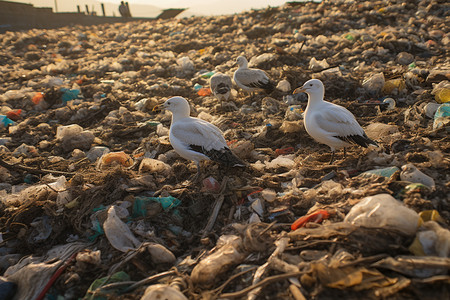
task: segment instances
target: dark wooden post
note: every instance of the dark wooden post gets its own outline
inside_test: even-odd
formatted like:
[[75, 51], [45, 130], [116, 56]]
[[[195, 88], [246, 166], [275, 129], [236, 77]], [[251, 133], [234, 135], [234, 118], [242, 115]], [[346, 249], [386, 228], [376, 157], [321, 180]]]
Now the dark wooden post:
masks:
[[89, 15], [89, 9], [87, 3], [85, 6], [87, 14]]
[[81, 10], [79, 5], [77, 5], [78, 14], [79, 13], [81, 13]]
[[101, 3], [102, 10], [104, 18], [106, 16], [105, 11], [104, 5], [105, 4]]

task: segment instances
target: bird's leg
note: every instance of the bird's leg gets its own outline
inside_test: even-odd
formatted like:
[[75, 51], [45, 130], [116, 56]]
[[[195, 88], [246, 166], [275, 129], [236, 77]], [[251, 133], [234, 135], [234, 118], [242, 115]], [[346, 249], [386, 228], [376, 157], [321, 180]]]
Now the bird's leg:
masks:
[[200, 178], [201, 171], [200, 164], [199, 162], [195, 162], [196, 164], [197, 169], [197, 173], [193, 176], [190, 179], [190, 181], [194, 182], [198, 182]]
[[331, 157], [329, 164], [330, 165], [333, 163], [335, 154], [335, 152], [333, 149]]
[[343, 150], [343, 154], [344, 152], [343, 157], [346, 158], [346, 149], [344, 146]]

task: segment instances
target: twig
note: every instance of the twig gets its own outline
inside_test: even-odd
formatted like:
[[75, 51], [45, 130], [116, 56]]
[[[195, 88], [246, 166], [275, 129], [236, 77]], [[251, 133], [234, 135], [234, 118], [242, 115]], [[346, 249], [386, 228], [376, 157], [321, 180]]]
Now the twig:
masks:
[[53, 284], [62, 273], [72, 261], [76, 256], [78, 252], [76, 250], [66, 261], [62, 262], [56, 271], [51, 277], [50, 279], [44, 287], [43, 289], [37, 297], [36, 300], [40, 300], [44, 298], [46, 294]]
[[357, 247], [348, 243], [339, 241], [327, 240], [316, 240], [310, 242], [304, 241], [304, 243], [300, 245], [286, 248], [286, 251], [300, 250], [306, 248], [314, 246], [316, 246], [324, 244], [336, 244], [345, 245], [351, 247], [357, 248]]
[[94, 297], [94, 299], [97, 294], [101, 293], [104, 288], [109, 281], [112, 277], [116, 270], [117, 270], [122, 266], [133, 258], [138, 254], [140, 249], [142, 249], [143, 246], [144, 248], [145, 243], [142, 243], [139, 248], [130, 250], [126, 253], [124, 259], [123, 259], [117, 264], [110, 268], [109, 273], [108, 271], [109, 275], [93, 292], [92, 290], [92, 297]]
[[24, 166], [16, 164], [10, 164], [6, 162], [2, 159], [0, 159], [0, 166], [2, 166], [10, 170], [14, 171], [19, 170], [34, 174], [53, 174], [57, 175], [72, 176], [76, 173], [60, 171], [43, 169], [38, 169]]
[[125, 281], [121, 282], [116, 282], [112, 283], [102, 286], [102, 288], [100, 289], [105, 290], [120, 287], [126, 285], [131, 285], [136, 283], [136, 281]]
[[352, 266], [364, 263], [369, 263], [376, 262], [389, 256], [388, 254], [380, 254], [376, 255], [367, 257], [363, 257], [346, 263], [340, 264], [340, 267], [345, 267]]
[[303, 294], [299, 288], [296, 285], [292, 284], [291, 284], [289, 288], [290, 291], [292, 295], [295, 299], [296, 300], [306, 300], [305, 296]]
[[221, 208], [224, 201], [224, 195], [220, 195], [215, 201], [213, 211], [209, 219], [208, 218], [208, 222], [203, 231], [202, 238], [206, 237], [206, 235], [210, 232], [213, 227], [216, 220], [219, 212]]
[[216, 197], [215, 195], [216, 201], [215, 199], [213, 211], [203, 231], [202, 238], [203, 238], [210, 232], [213, 227], [218, 215], [224, 201], [224, 192], [226, 188], [228, 179], [228, 177], [224, 177], [219, 193]]
[[176, 269], [172, 269], [174, 270], [171, 270], [154, 275], [146, 278], [137, 282], [136, 282], [127, 288], [122, 291], [122, 293], [126, 293], [131, 291], [135, 289], [140, 286], [148, 284], [152, 282], [168, 276], [177, 274], [177, 270]]
[[233, 280], [247, 273], [257, 269], [256, 265], [255, 267], [250, 268], [246, 270], [240, 272], [232, 276], [228, 279], [220, 286], [213, 291], [215, 293], [221, 293], [222, 290]]
[[240, 291], [236, 292], [221, 294], [219, 298], [233, 298], [242, 297], [253, 289], [267, 285], [274, 282], [292, 277], [296, 277], [304, 274], [307, 272], [295, 272], [293, 273], [289, 273], [277, 275], [265, 278], [265, 279], [259, 282]]
[[306, 42], [306, 39], [305, 39], [300, 47], [300, 48], [297, 54], [301, 54], [299, 53], [303, 50], [302, 49]]
[[275, 222], [270, 223], [265, 229], [260, 232], [258, 237], [260, 237], [273, 227], [276, 223], [278, 221], [273, 221]]

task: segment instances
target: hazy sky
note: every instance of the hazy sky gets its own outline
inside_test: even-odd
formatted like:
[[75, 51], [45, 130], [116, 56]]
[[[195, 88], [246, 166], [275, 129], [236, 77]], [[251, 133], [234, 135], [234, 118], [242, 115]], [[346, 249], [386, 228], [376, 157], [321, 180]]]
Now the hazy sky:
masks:
[[[211, 0], [152, 0], [128, 0], [129, 4], [130, 3], [148, 4], [166, 8], [173, 7], [190, 7], [205, 6], [209, 7], [220, 6], [218, 7], [227, 6], [233, 6], [232, 9], [236, 10], [236, 12], [252, 8], [259, 8], [266, 7], [269, 5], [274, 6], [278, 6], [284, 4], [287, 0], [241, 0], [237, 1]], [[111, 0], [110, 2], [115, 2], [120, 3], [120, 1]]]
[[[190, 13], [210, 15], [216, 15], [231, 14], [249, 10], [253, 8], [257, 9], [264, 8], [268, 6], [281, 6], [289, 0], [128, 0], [133, 13], [133, 5], [141, 4], [142, 5], [152, 5], [163, 9], [168, 8], [189, 8], [189, 10], [184, 13]], [[55, 12], [55, 1], [58, 6], [58, 11], [76, 11], [76, 5], [83, 7], [87, 4], [91, 7], [93, 0], [7, 0], [9, 1], [29, 3], [39, 7], [52, 7]], [[121, 0], [96, 0], [100, 3], [114, 3], [118, 6]], [[133, 15], [136, 15], [140, 12], [136, 11]]]

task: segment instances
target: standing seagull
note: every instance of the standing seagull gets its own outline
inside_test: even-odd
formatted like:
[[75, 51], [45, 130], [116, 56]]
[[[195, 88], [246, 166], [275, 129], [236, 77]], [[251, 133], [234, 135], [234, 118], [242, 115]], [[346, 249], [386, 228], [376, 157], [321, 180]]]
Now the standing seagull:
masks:
[[231, 93], [232, 83], [230, 76], [224, 74], [219, 72], [215, 74], [211, 77], [210, 82], [211, 89], [215, 97], [221, 102], [222, 107], [224, 99], [225, 101], [229, 98]]
[[234, 77], [233, 78], [237, 86], [244, 90], [244, 91], [251, 92], [258, 90], [263, 89], [270, 92], [275, 88], [275, 84], [271, 81], [265, 71], [258, 69], [248, 68], [248, 63], [247, 59], [243, 56], [239, 56], [236, 62], [239, 67], [234, 73]]
[[301, 88], [297, 88], [294, 93], [304, 92], [308, 94], [308, 103], [304, 115], [304, 126], [309, 135], [319, 142], [327, 145], [331, 148], [332, 154], [330, 165], [334, 160], [335, 149], [344, 148], [344, 156], [346, 147], [354, 143], [366, 148], [370, 144], [378, 146], [376, 142], [367, 137], [363, 129], [358, 123], [352, 113], [343, 107], [326, 101], [324, 101], [324, 85], [319, 79], [311, 79], [304, 84]]
[[212, 160], [229, 167], [240, 166], [245, 166], [245, 163], [235, 156], [228, 147], [220, 129], [208, 122], [194, 117], [190, 117], [190, 107], [188, 101], [181, 97], [172, 97], [163, 104], [163, 107], [172, 112], [172, 120], [169, 135], [170, 142], [176, 152], [182, 157], [188, 160], [192, 160], [196, 163], [197, 169], [197, 173], [194, 179], [198, 179], [200, 172], [200, 161], [205, 160]]

